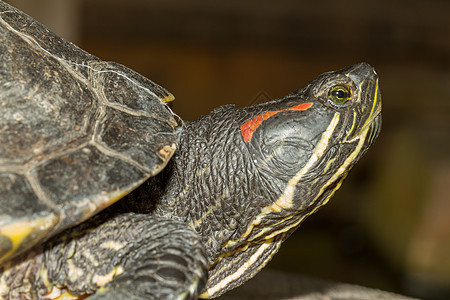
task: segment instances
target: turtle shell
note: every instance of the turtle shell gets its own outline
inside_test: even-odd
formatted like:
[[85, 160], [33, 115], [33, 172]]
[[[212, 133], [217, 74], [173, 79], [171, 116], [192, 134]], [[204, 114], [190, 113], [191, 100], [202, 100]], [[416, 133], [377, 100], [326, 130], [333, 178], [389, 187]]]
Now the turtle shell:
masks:
[[175, 150], [179, 132], [178, 121], [165, 103], [173, 99], [171, 94], [151, 81], [122, 65], [102, 61], [59, 37], [30, 17], [0, 1], [0, 216], [0, 262], [25, 250], [64, 229], [79, 223], [121, 198], [143, 182], [163, 169]]

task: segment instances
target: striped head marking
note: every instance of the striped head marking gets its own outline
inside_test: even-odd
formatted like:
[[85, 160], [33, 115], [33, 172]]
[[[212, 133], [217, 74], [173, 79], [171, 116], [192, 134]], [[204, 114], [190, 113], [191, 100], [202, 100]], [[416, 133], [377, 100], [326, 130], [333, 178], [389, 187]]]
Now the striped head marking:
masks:
[[301, 111], [309, 109], [313, 103], [309, 102], [304, 103], [283, 109], [274, 111], [267, 111], [258, 115], [250, 120], [246, 121], [241, 127], [241, 132], [244, 140], [247, 144], [252, 138], [255, 131], [260, 126], [262, 122], [268, 119], [278, 113], [291, 110], [292, 111]]
[[361, 63], [342, 70], [322, 74], [305, 87], [283, 98], [243, 109], [243, 115], [240, 125], [240, 134], [251, 158], [255, 176], [262, 185], [258, 188], [249, 187], [248, 195], [253, 199], [247, 199], [252, 205], [252, 209], [238, 235], [224, 243], [221, 249], [222, 253], [211, 268], [209, 281], [202, 297], [213, 297], [239, 285], [256, 274], [270, 259], [277, 251], [281, 243], [304, 219], [326, 203], [340, 186], [352, 167], [367, 150], [378, 135], [381, 127], [381, 100], [378, 84], [378, 78], [372, 67], [365, 63]]

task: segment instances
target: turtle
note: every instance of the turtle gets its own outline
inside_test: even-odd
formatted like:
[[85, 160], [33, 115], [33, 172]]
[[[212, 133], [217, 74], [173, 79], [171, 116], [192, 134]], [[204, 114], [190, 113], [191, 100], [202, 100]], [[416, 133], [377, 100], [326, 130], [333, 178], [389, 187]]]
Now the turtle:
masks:
[[120, 64], [101, 60], [58, 36], [32, 18], [4, 2], [0, 2], [0, 254], [0, 299], [179, 299], [214, 298], [250, 279], [268, 263], [285, 239], [308, 217], [328, 202], [355, 164], [375, 141], [381, 129], [381, 97], [377, 74], [369, 64], [361, 63], [319, 75], [306, 86], [278, 99], [242, 108], [231, 105], [221, 106], [194, 121], [182, 121], [167, 104], [175, 98], [171, 93], [145, 77]]

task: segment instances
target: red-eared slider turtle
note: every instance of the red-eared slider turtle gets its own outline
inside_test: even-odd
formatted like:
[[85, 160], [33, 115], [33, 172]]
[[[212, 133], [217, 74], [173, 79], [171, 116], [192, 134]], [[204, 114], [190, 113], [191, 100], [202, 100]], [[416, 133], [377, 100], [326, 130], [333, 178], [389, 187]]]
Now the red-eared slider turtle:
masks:
[[321, 75], [305, 87], [277, 100], [240, 109], [232, 105], [222, 106], [194, 122], [181, 122], [164, 103], [174, 98], [166, 90], [124, 66], [102, 61], [60, 38], [31, 18], [0, 1], [0, 258], [0, 299], [54, 299], [60, 297], [103, 299], [186, 299], [215, 297], [253, 277], [277, 251], [282, 243], [306, 218], [326, 203], [340, 186], [349, 171], [377, 137], [381, 123], [381, 102], [377, 76], [372, 67], [365, 63]]

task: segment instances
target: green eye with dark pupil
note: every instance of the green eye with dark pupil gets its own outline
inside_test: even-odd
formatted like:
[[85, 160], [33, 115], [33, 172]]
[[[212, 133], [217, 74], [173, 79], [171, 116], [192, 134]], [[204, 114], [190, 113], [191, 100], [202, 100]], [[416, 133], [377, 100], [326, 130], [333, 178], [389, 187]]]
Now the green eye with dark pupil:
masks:
[[329, 99], [330, 99], [337, 104], [343, 104], [352, 99], [352, 93], [349, 87], [345, 85], [338, 85], [331, 88], [329, 94]]

